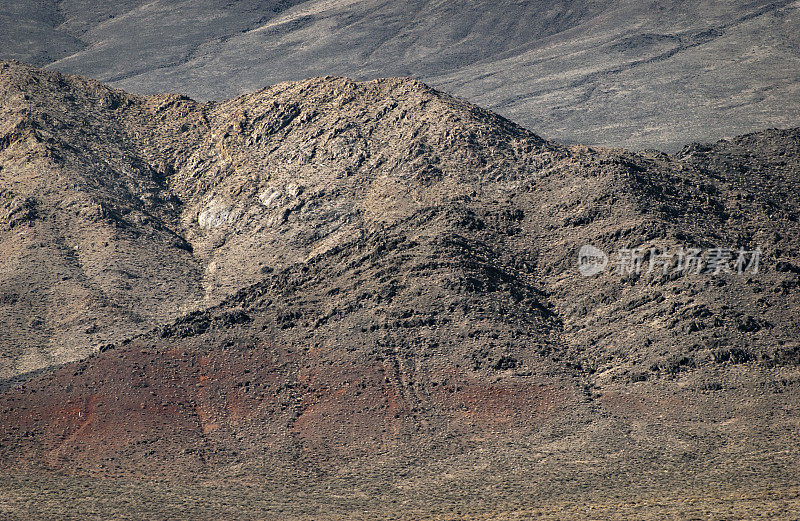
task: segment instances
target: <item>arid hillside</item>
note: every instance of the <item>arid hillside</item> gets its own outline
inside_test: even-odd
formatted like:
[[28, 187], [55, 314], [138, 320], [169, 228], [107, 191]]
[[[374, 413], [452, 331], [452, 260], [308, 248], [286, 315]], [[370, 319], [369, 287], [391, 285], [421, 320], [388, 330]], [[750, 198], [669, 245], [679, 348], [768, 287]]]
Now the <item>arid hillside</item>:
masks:
[[[548, 506], [573, 497], [594, 501], [605, 493], [642, 501], [691, 489], [709, 509], [724, 508], [726, 494], [752, 493], [730, 509], [796, 504], [800, 346], [798, 339], [800, 129], [769, 130], [707, 145], [691, 144], [675, 155], [558, 145], [487, 111], [405, 78], [362, 82], [330, 77], [280, 84], [224, 102], [198, 103], [182, 96], [137, 97], [82, 79], [5, 61], [0, 67], [0, 197], [0, 303], [2, 366], [0, 393], [0, 465], [10, 477], [0, 484], [0, 506], [21, 517], [30, 508], [15, 476], [70, 476], [65, 487], [79, 486], [86, 475], [186, 483], [196, 479], [260, 488], [266, 501], [280, 502], [286, 491], [330, 487], [309, 504], [284, 504], [274, 518], [348, 516], [349, 509], [389, 516], [398, 500], [426, 513], [463, 511], [488, 519], [524, 515], [534, 500]], [[590, 275], [580, 254], [588, 244], [609, 258], [605, 269]], [[336, 495], [357, 489], [358, 504], [337, 503]], [[258, 519], [258, 507], [247, 503], [235, 515]], [[197, 517], [214, 517], [210, 503]], [[753, 491], [773, 490], [770, 501]]]

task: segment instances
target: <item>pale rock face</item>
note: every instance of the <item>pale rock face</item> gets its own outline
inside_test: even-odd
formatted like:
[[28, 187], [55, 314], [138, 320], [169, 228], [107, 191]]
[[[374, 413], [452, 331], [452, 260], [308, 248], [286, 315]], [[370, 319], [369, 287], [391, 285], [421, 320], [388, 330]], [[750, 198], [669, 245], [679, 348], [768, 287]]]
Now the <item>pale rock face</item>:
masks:
[[276, 206], [280, 199], [284, 198], [286, 196], [292, 199], [297, 199], [301, 196], [305, 189], [303, 185], [294, 182], [290, 182], [282, 189], [276, 187], [272, 187], [265, 190], [258, 194], [258, 198], [261, 204], [266, 207], [269, 208]]
[[298, 198], [302, 194], [304, 190], [303, 186], [297, 183], [292, 182], [286, 185], [286, 192], [293, 198]]
[[283, 191], [276, 189], [269, 189], [262, 192], [258, 195], [259, 200], [261, 204], [268, 208], [272, 206], [273, 202], [274, 202], [283, 196]]
[[198, 223], [201, 228], [211, 229], [234, 223], [241, 215], [241, 210], [232, 207], [216, 200], [212, 200], [203, 212], [198, 215]]

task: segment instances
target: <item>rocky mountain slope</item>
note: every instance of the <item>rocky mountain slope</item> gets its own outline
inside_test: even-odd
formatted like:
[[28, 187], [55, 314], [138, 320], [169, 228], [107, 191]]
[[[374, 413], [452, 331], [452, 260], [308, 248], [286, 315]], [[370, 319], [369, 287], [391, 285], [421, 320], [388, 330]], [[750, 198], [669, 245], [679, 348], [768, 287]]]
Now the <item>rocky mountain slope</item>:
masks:
[[708, 140], [774, 126], [798, 125], [798, 2], [790, 0], [659, 2], [564, 0], [556, 2], [489, 1], [445, 2], [416, 0], [411, 2], [298, 0], [252, 0], [233, 2], [113, 1], [100, 4], [73, 0], [28, 3], [0, 2], [0, 57], [18, 59], [70, 73], [86, 75], [138, 93], [182, 92], [199, 99], [224, 99], [279, 82], [331, 74], [364, 79], [391, 76], [411, 76], [497, 112], [554, 140], [674, 151], [691, 140]]
[[[800, 130], [772, 130], [685, 149], [675, 155], [556, 145], [496, 115], [404, 78], [359, 83], [331, 77], [277, 85], [224, 102], [201, 104], [180, 96], [137, 97], [85, 80], [6, 61], [2, 66], [2, 258], [3, 376], [9, 378], [0, 394], [0, 465], [14, 476], [36, 472], [186, 479], [195, 474], [260, 487], [276, 502], [289, 489], [361, 490], [368, 509], [392, 511], [391, 501], [409, 501], [430, 489], [437, 491], [424, 508], [487, 498], [489, 511], [522, 511], [528, 498], [641, 488], [646, 495], [695, 487], [719, 498], [720, 482], [736, 491], [753, 491], [756, 483], [791, 496], [796, 480], [798, 406], [798, 176], [800, 172]], [[648, 271], [650, 248], [674, 253], [682, 247], [704, 249], [729, 248], [732, 258], [718, 272], [681, 273], [674, 264]], [[588, 243], [611, 256], [606, 271], [586, 278], [579, 270], [578, 251]], [[639, 247], [642, 273], [617, 272], [620, 251]], [[761, 251], [759, 269], [736, 273], [737, 250]], [[323, 491], [316, 514], [350, 511]], [[284, 519], [310, 506], [286, 505]], [[239, 517], [259, 516], [244, 505]]]

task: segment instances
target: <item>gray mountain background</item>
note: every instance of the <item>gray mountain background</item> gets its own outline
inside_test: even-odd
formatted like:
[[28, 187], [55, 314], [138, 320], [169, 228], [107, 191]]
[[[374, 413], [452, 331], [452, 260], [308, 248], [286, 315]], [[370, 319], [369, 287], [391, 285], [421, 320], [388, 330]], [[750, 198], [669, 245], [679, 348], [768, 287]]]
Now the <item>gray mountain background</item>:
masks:
[[227, 98], [272, 84], [315, 76], [340, 75], [361, 79], [390, 76], [413, 76], [442, 90], [491, 109], [553, 140], [673, 151], [689, 141], [706, 141], [765, 128], [796, 126], [800, 120], [800, 2], [788, 0], [665, 1], [487, 1], [279, 0], [207, 1], [123, 0], [103, 3], [84, 0], [32, 1], [0, 0], [0, 56], [64, 72], [85, 75], [137, 93], [181, 92], [200, 100]]

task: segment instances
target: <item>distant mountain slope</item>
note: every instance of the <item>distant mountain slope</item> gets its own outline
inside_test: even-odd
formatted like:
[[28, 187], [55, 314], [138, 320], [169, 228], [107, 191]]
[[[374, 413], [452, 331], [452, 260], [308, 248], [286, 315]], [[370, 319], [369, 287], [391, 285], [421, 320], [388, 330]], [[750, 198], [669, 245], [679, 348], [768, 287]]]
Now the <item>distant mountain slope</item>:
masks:
[[411, 76], [497, 112], [552, 139], [603, 145], [673, 150], [690, 141], [711, 139], [765, 128], [796, 126], [800, 120], [798, 2], [790, 0], [714, 2], [561, 0], [557, 2], [483, 1], [440, 2], [417, 0], [411, 2], [299, 0], [250, 0], [243, 2], [162, 1], [97, 3], [63, 0], [22, 6], [17, 2], [0, 3], [4, 40], [2, 57], [20, 59], [66, 72], [81, 74], [139, 93], [180, 92], [202, 99], [231, 97], [269, 84], [332, 74], [364, 79], [389, 76]]

